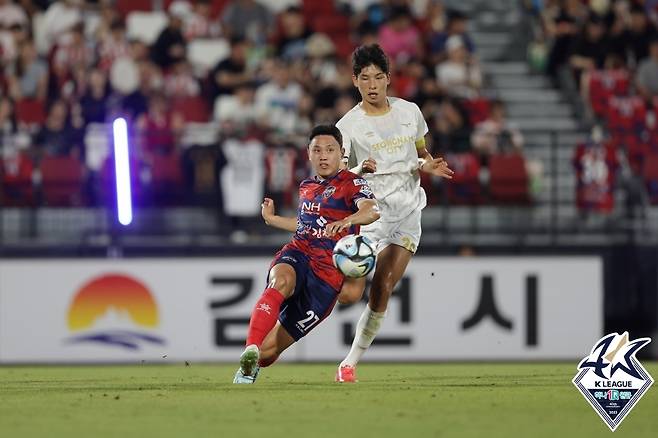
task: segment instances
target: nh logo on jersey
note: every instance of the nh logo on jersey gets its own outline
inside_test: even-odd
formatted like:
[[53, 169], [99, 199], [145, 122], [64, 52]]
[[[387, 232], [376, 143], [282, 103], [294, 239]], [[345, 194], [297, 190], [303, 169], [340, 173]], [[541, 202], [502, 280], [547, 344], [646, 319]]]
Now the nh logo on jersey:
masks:
[[598, 341], [592, 349], [590, 355], [584, 358], [578, 366], [579, 371], [573, 380], [574, 384], [613, 432], [653, 383], [653, 379], [639, 362], [635, 356], [640, 349], [651, 342], [651, 338], [641, 338], [629, 341], [628, 331], [622, 334], [614, 333], [605, 336]]
[[302, 211], [305, 212], [315, 212], [319, 213], [320, 211], [321, 203], [306, 202], [302, 202]]

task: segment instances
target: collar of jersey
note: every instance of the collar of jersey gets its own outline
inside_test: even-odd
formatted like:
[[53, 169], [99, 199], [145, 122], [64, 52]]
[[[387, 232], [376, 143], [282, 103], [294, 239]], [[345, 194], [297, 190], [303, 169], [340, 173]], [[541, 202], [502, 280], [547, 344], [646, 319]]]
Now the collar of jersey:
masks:
[[358, 105], [364, 116], [371, 117], [381, 117], [389, 114], [392, 110], [392, 105], [390, 100], [388, 96], [386, 98], [388, 106], [388, 110], [384, 113], [380, 114], [368, 114], [362, 105], [364, 101], [360, 101]]
[[317, 175], [314, 176], [314, 180], [318, 183], [323, 184], [327, 183], [337, 177], [344, 169], [339, 169], [339, 170], [334, 176], [324, 179]]

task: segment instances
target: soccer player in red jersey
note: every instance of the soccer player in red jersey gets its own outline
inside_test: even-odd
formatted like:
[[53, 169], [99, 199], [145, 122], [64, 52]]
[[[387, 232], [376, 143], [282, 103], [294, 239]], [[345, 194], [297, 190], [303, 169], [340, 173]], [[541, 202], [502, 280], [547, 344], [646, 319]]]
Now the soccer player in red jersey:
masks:
[[366, 181], [350, 171], [340, 169], [343, 155], [341, 132], [335, 126], [321, 125], [313, 128], [308, 148], [309, 158], [317, 175], [302, 182], [299, 189], [299, 205], [297, 218], [288, 218], [275, 215], [273, 202], [266, 198], [263, 203], [263, 217], [269, 225], [279, 228], [291, 228], [291, 221], [296, 221], [296, 231], [291, 241], [277, 253], [271, 265], [268, 277], [268, 286], [256, 303], [251, 316], [245, 349], [240, 358], [240, 367], [236, 373], [234, 383], [254, 383], [260, 368], [272, 364], [284, 350], [307, 334], [332, 312], [345, 277], [333, 266], [332, 254], [336, 241], [349, 234], [358, 234], [360, 225], [370, 224], [379, 218], [377, 203]]

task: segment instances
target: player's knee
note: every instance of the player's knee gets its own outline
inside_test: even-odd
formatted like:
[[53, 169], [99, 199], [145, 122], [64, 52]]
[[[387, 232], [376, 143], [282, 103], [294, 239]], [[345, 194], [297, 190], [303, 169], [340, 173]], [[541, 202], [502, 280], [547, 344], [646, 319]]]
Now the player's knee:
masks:
[[363, 289], [347, 288], [343, 288], [338, 296], [338, 303], [346, 305], [353, 304], [359, 302], [363, 294]]
[[290, 294], [293, 289], [295, 284], [295, 280], [294, 276], [286, 273], [279, 273], [276, 275], [271, 277], [269, 287], [273, 288], [277, 290], [286, 296]]

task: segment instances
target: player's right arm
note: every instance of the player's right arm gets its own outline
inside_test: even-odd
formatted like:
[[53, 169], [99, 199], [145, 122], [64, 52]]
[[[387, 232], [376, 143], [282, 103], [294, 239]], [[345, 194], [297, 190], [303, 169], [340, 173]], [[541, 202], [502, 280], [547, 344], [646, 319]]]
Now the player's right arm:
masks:
[[267, 225], [287, 231], [294, 232], [297, 230], [297, 218], [293, 217], [285, 217], [276, 215], [274, 201], [269, 198], [265, 198], [261, 206], [261, 213], [264, 220]]

